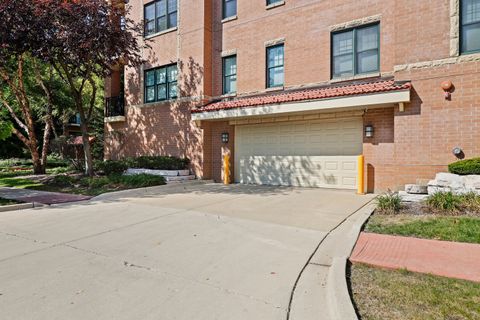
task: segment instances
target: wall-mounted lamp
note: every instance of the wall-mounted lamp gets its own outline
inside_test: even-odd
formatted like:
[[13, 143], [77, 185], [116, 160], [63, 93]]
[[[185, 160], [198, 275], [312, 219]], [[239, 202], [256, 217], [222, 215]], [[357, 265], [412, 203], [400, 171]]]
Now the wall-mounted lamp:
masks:
[[451, 94], [453, 89], [453, 85], [451, 81], [449, 80], [445, 81], [444, 80], [441, 84], [441, 87], [444, 92], [444, 95], [446, 100], [450, 100], [451, 98]]
[[460, 159], [464, 159], [465, 157], [465, 155], [463, 151], [460, 147], [455, 147], [452, 151], [453, 154], [456, 158]]
[[225, 132], [221, 134], [221, 139], [223, 143], [228, 143], [229, 141], [229, 133]]
[[374, 134], [374, 129], [373, 125], [366, 125], [365, 128], [365, 137], [368, 138], [372, 138]]

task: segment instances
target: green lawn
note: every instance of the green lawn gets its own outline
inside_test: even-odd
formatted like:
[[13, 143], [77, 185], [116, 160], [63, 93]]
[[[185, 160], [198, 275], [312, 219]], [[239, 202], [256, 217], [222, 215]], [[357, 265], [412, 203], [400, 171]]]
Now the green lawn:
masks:
[[480, 319], [480, 283], [471, 282], [409, 272], [404, 270], [396, 271], [379, 269], [359, 264], [351, 266], [350, 276], [351, 291], [355, 305], [362, 320], [436, 320], [440, 319], [455, 320], [471, 320]]
[[367, 232], [405, 236], [409, 236], [421, 238], [472, 243], [480, 243], [480, 217], [460, 216], [453, 217], [447, 216], [436, 216], [414, 215], [401, 214], [397, 215], [389, 215], [373, 214], [366, 225], [365, 230]]
[[26, 188], [30, 188], [38, 186], [41, 186], [41, 184], [25, 178], [10, 176], [5, 177], [0, 175], [0, 187], [7, 187]]

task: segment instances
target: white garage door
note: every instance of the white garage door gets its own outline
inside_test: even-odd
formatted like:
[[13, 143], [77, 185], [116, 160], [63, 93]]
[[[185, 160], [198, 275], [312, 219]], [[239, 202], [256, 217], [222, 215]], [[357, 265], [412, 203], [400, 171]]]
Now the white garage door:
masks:
[[270, 123], [240, 126], [236, 126], [235, 141], [235, 181], [240, 183], [333, 188], [356, 189], [357, 171], [357, 156], [362, 154], [363, 124], [361, 116], [356, 118], [302, 121], [296, 122]]

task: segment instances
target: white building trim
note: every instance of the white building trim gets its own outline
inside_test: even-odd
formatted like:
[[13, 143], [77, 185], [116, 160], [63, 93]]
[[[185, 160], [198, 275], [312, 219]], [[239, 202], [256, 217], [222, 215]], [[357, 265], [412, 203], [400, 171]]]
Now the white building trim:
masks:
[[355, 107], [362, 108], [379, 105], [386, 105], [400, 103], [406, 103], [410, 102], [410, 89], [405, 90], [380, 93], [337, 98], [308, 101], [303, 101], [291, 103], [285, 103], [265, 105], [256, 107], [248, 107], [213, 111], [209, 111], [198, 113], [192, 113], [192, 121], [211, 120], [230, 119], [253, 116], [258, 116], [273, 115], [300, 112], [322, 111], [327, 110], [332, 111], [336, 109], [349, 108]]

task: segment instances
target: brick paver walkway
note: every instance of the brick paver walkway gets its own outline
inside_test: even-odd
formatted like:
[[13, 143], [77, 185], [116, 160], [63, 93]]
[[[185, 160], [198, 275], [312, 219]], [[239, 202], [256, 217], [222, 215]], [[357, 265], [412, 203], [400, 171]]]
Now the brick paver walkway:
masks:
[[43, 204], [57, 204], [64, 203], [81, 201], [91, 199], [90, 196], [77, 195], [53, 192], [40, 191], [16, 188], [0, 187], [0, 198], [2, 198], [24, 202], [29, 203], [35, 202]]
[[480, 282], [480, 245], [476, 244], [420, 239], [409, 237], [405, 237], [367, 233], [362, 232], [358, 240], [350, 259], [353, 262], [363, 263], [375, 266], [394, 269], [405, 268], [410, 271], [435, 274], [436, 275], [473, 281]]

